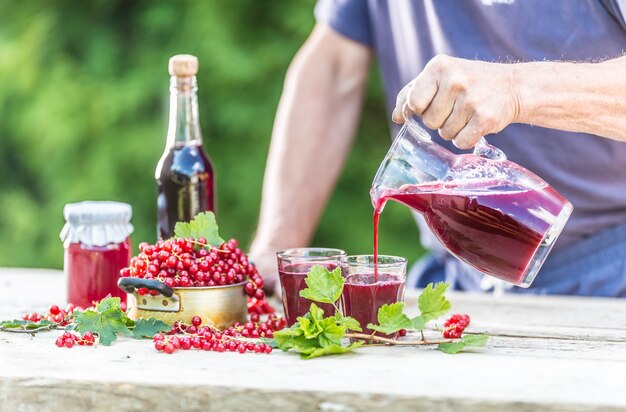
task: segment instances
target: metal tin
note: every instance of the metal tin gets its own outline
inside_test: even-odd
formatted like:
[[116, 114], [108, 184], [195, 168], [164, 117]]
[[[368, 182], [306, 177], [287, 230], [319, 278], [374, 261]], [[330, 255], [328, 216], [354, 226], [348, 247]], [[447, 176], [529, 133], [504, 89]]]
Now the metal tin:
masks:
[[[169, 324], [179, 321], [190, 324], [193, 316], [200, 316], [204, 324], [220, 329], [225, 329], [237, 322], [244, 323], [247, 319], [247, 299], [243, 289], [246, 282], [230, 285], [207, 287], [180, 287], [172, 288], [159, 281], [125, 277], [119, 279], [118, 286], [128, 293], [127, 306], [127, 315], [132, 319], [152, 317], [163, 321]], [[141, 295], [137, 293], [137, 288], [144, 288], [158, 292], [156, 295], [148, 294]]]

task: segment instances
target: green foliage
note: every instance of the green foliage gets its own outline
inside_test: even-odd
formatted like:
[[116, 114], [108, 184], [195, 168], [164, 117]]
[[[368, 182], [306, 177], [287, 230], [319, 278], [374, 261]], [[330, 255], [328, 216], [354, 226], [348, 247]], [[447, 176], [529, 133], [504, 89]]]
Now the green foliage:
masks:
[[398, 302], [388, 305], [387, 303], [379, 308], [377, 317], [378, 323], [377, 325], [371, 324], [367, 324], [369, 329], [386, 334], [391, 334], [402, 329], [409, 329], [413, 326], [411, 320], [403, 313], [404, 307], [404, 302]]
[[172, 328], [162, 321], [153, 318], [143, 319], [145, 318], [140, 318], [134, 321], [134, 326], [131, 330], [135, 339], [150, 338], [151, 340], [156, 333], [168, 331]]
[[219, 246], [225, 241], [219, 237], [219, 231], [215, 216], [212, 212], [205, 212], [197, 215], [189, 222], [177, 222], [175, 225], [175, 238], [186, 238], [191, 237], [195, 239], [204, 238], [206, 239], [208, 245]]
[[446, 314], [452, 306], [445, 296], [445, 292], [449, 287], [449, 283], [440, 282], [434, 285], [430, 282], [423, 290], [418, 299], [418, 306], [421, 312], [421, 317], [425, 323], [438, 318]]
[[26, 320], [15, 319], [11, 320], [0, 321], [0, 331], [12, 329], [13, 330], [21, 330], [26, 331], [37, 330], [37, 329], [50, 327], [54, 324], [46, 319], [42, 319], [41, 321], [37, 322], [28, 321]]
[[120, 298], [109, 297], [102, 300], [95, 309], [88, 309], [83, 312], [75, 312], [74, 322], [71, 329], [74, 329], [82, 334], [88, 331], [97, 334], [99, 339], [99, 343], [105, 346], [110, 346], [117, 338], [119, 334], [131, 336], [137, 339], [146, 338], [152, 338], [156, 333], [169, 330], [170, 326], [163, 322], [153, 318], [132, 320], [125, 315], [127, 314], [120, 309]]
[[306, 299], [321, 303], [333, 304], [338, 300], [342, 293], [343, 287], [345, 282], [340, 267], [335, 268], [332, 272], [325, 267], [320, 265], [314, 265], [309, 271], [305, 280], [308, 287], [299, 292], [300, 296]]
[[95, 309], [88, 309], [75, 315], [74, 321], [76, 325], [75, 329], [82, 334], [88, 331], [93, 333], [97, 333], [101, 344], [107, 346], [117, 339], [117, 334], [131, 335], [132, 333], [128, 327], [126, 314], [120, 308], [120, 298], [104, 298]]
[[[155, 241], [156, 193], [153, 171], [165, 145], [168, 90], [167, 60], [176, 53], [195, 53], [200, 59], [199, 83], [200, 117], [206, 148], [216, 166], [218, 181], [218, 217], [222, 232], [239, 239], [245, 248], [254, 231], [258, 214], [264, 165], [275, 111], [289, 62], [312, 28], [314, 0], [288, 2], [240, 0], [235, 3], [217, 0], [197, 1], [99, 0], [84, 2], [62, 0], [0, 3], [0, 70], [0, 197], [1, 201], [0, 230], [0, 266], [62, 267], [62, 248], [58, 235], [63, 224], [62, 209], [64, 204], [88, 199], [125, 201], [133, 205], [134, 243]], [[314, 244], [343, 248], [354, 254], [371, 251], [371, 206], [368, 193], [371, 180], [389, 145], [389, 128], [379, 78], [373, 73], [357, 142], [315, 236]], [[417, 232], [405, 207], [389, 204], [381, 221], [381, 252], [415, 258], [421, 253]]]
[[312, 302], [309, 312], [304, 317], [299, 317], [297, 322], [291, 327], [281, 330], [274, 333], [274, 338], [278, 347], [284, 351], [293, 350], [300, 353], [301, 359], [308, 359], [328, 355], [345, 353], [362, 345], [362, 342], [356, 342], [344, 347], [341, 341], [345, 335], [348, 328], [353, 329], [359, 326], [357, 321], [352, 318], [347, 318], [338, 313], [334, 316], [324, 318], [324, 311]]
[[489, 336], [485, 334], [478, 334], [476, 335], [464, 335], [460, 341], [452, 342], [442, 343], [438, 345], [437, 349], [445, 353], [451, 354], [455, 354], [460, 352], [469, 347], [481, 347], [485, 345], [489, 338]]
[[445, 291], [449, 288], [449, 283], [440, 282], [434, 285], [431, 283], [424, 289], [418, 298], [418, 306], [421, 312], [419, 316], [411, 319], [403, 312], [405, 306], [404, 302], [397, 302], [390, 305], [384, 305], [380, 307], [377, 315], [378, 325], [368, 324], [368, 328], [382, 333], [389, 334], [396, 332], [401, 329], [411, 329], [420, 330], [424, 329], [426, 322], [436, 319], [446, 314], [452, 306], [445, 296]]

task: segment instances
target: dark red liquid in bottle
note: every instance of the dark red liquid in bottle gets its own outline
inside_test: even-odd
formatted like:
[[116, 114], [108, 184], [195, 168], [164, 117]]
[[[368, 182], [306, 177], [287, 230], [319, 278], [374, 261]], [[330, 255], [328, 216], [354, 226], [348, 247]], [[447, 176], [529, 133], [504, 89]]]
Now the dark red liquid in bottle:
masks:
[[180, 143], [168, 149], [159, 163], [156, 173], [158, 192], [157, 204], [158, 226], [158, 233], [161, 238], [166, 239], [173, 236], [176, 222], [183, 221], [190, 221], [196, 214], [206, 211], [215, 211], [215, 179], [213, 167], [202, 146], [196, 145], [189, 145]]
[[126, 294], [116, 285], [120, 275], [120, 270], [128, 266], [131, 255], [130, 239], [127, 239], [121, 243], [102, 246], [86, 246], [80, 243], [72, 243], [66, 248], [64, 266], [66, 273], [68, 285], [68, 302], [84, 308], [91, 306], [94, 301], [99, 301], [109, 295], [120, 298], [122, 302], [126, 302]]
[[[279, 277], [282, 289], [282, 299], [285, 312], [285, 317], [289, 326], [297, 322], [297, 318], [305, 315], [309, 310], [312, 301], [299, 296], [300, 291], [306, 288], [305, 279], [312, 266], [321, 264], [312, 262], [311, 264], [296, 264], [285, 266], [281, 271], [279, 268]], [[324, 311], [324, 317], [332, 316], [336, 313], [333, 305], [314, 302]], [[338, 266], [334, 264], [322, 264], [325, 267], [330, 271], [334, 270]]]
[[375, 237], [377, 237], [376, 215], [380, 213], [386, 201], [390, 199], [400, 202], [423, 214], [427, 223], [433, 232], [452, 254], [483, 272], [516, 284], [521, 282], [527, 268], [531, 262], [545, 235], [567, 201], [549, 185], [535, 190], [510, 186], [507, 182], [495, 181], [483, 181], [471, 186], [465, 185], [461, 187], [454, 184], [429, 184], [404, 186], [397, 190], [385, 192], [377, 202], [375, 216]]
[[404, 296], [405, 283], [404, 279], [399, 276], [387, 273], [379, 273], [376, 280], [373, 273], [366, 274], [352, 274], [347, 277], [345, 283], [342, 296], [342, 302], [345, 315], [355, 318], [360, 323], [364, 334], [370, 334], [374, 332], [366, 327], [369, 323], [378, 324], [377, 316], [379, 308], [385, 304], [391, 304], [397, 302], [402, 301]]

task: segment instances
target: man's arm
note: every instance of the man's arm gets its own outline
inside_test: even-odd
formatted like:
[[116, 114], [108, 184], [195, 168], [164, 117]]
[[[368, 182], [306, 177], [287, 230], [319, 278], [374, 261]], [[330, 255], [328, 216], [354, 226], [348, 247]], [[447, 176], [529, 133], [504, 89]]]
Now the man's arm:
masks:
[[576, 132], [584, 132], [626, 142], [626, 56], [597, 63], [541, 62], [507, 64], [473, 61], [443, 56], [437, 56], [429, 62], [420, 75], [405, 87], [399, 94], [393, 116], [393, 121], [403, 123], [402, 108], [406, 104], [410, 112], [422, 117], [425, 125], [433, 129], [439, 129], [439, 133], [445, 140], [452, 140], [457, 147], [464, 149], [474, 146], [481, 136], [499, 131], [511, 123], [523, 123]]
[[293, 60], [287, 73], [283, 91], [276, 115], [265, 173], [260, 219], [257, 232], [250, 251], [251, 257], [271, 288], [276, 279], [276, 259], [275, 252], [283, 248], [307, 246], [314, 232], [322, 211], [337, 180], [352, 143], [363, 97], [372, 53], [369, 48], [345, 38], [325, 26], [318, 24]]

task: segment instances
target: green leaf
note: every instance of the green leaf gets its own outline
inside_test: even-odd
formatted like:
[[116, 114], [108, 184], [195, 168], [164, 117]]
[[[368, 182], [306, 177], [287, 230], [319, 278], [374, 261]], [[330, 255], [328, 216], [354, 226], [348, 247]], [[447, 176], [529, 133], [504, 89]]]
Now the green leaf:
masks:
[[324, 318], [324, 311], [314, 303], [312, 303], [308, 312], [305, 316], [299, 317], [297, 322], [291, 327], [281, 330], [274, 333], [274, 339], [278, 347], [285, 351], [292, 349], [300, 353], [302, 357], [306, 359], [336, 353], [342, 353], [348, 351], [352, 348], [358, 347], [361, 343], [345, 348], [341, 344], [346, 332], [348, 326], [356, 330], [360, 330], [360, 325], [355, 319], [348, 317], [343, 317], [340, 313]]
[[421, 316], [425, 323], [438, 318], [446, 314], [450, 310], [451, 306], [450, 302], [446, 298], [444, 294], [449, 287], [449, 283], [440, 282], [433, 286], [433, 283], [428, 284], [424, 290], [423, 290], [418, 299], [418, 306], [421, 312]]
[[215, 216], [212, 212], [204, 212], [195, 216], [194, 219], [189, 222], [177, 222], [174, 229], [174, 237], [179, 238], [184, 238], [191, 237], [195, 239], [203, 237], [207, 240], [207, 245], [218, 246], [225, 242], [223, 239], [219, 237], [219, 232]]
[[344, 326], [346, 330], [351, 330], [357, 332], [362, 332], [362, 328], [359, 322], [355, 319], [351, 317], [346, 317], [342, 316], [338, 311], [336, 318], [337, 322], [342, 323]]
[[128, 335], [132, 334], [127, 325], [127, 318], [125, 313], [119, 308], [120, 298], [105, 298], [99, 304], [95, 310], [89, 309], [75, 316], [74, 321], [76, 325], [76, 330], [82, 334], [88, 331], [98, 334], [100, 343], [105, 346], [109, 346], [112, 342], [116, 340], [119, 333]]
[[317, 340], [305, 338], [302, 330], [298, 322], [291, 327], [283, 329], [274, 333], [274, 339], [278, 347], [284, 351], [287, 351], [293, 349], [299, 352], [303, 352], [310, 351], [318, 347]]
[[10, 320], [0, 321], [0, 330], [10, 329], [14, 329], [31, 330], [40, 328], [52, 325], [52, 323], [46, 319], [42, 319], [41, 321], [37, 322], [28, 321], [16, 319], [14, 320]]
[[341, 354], [346, 353], [361, 346], [364, 343], [360, 341], [359, 342], [355, 342], [350, 345], [346, 347], [339, 345], [334, 345], [326, 346], [321, 348], [317, 348], [309, 352], [301, 352], [301, 358], [306, 360], [314, 358], [328, 355]]
[[318, 307], [315, 303], [311, 303], [309, 311], [305, 316], [297, 318], [300, 328], [304, 332], [304, 336], [308, 339], [314, 338], [323, 332], [322, 326], [320, 322], [323, 318], [324, 313], [322, 309]]
[[423, 317], [421, 316], [417, 316], [411, 320], [413, 329], [418, 330], [423, 330], [425, 326], [425, 322]]
[[466, 345], [460, 341], [456, 342], [454, 342], [440, 343], [437, 348], [438, 350], [448, 354], [455, 354], [460, 352], [464, 349]]
[[320, 265], [315, 265], [309, 271], [305, 280], [308, 287], [300, 291], [300, 296], [313, 301], [323, 303], [334, 304], [340, 297], [343, 289], [344, 281], [340, 267], [335, 268], [332, 272]]
[[322, 332], [318, 337], [319, 346], [323, 347], [335, 345], [341, 345], [341, 340], [344, 336], [346, 331], [346, 327], [342, 324], [338, 324], [334, 317], [329, 317], [324, 319], [319, 322]]
[[135, 339], [148, 338], [152, 338], [156, 333], [168, 331], [172, 328], [169, 325], [162, 321], [154, 318], [138, 318], [134, 323], [134, 327], [132, 330], [133, 335]]
[[461, 341], [469, 347], [481, 347], [485, 345], [489, 338], [489, 335], [485, 334], [469, 334], [463, 336]]
[[488, 340], [489, 336], [485, 334], [480, 334], [476, 335], [464, 335], [461, 340], [456, 342], [452, 342], [442, 343], [438, 345], [437, 349], [445, 353], [451, 354], [455, 354], [460, 352], [469, 347], [480, 347], [485, 345]]
[[121, 299], [118, 297], [106, 297], [99, 302], [96, 308], [98, 312], [104, 312], [108, 310], [115, 309], [121, 309], [120, 304], [121, 306]]
[[378, 325], [368, 324], [368, 328], [388, 335], [398, 331], [401, 329], [407, 329], [411, 328], [412, 324], [411, 320], [403, 313], [404, 306], [404, 302], [397, 302], [392, 304], [386, 304], [380, 307], [378, 311]]

